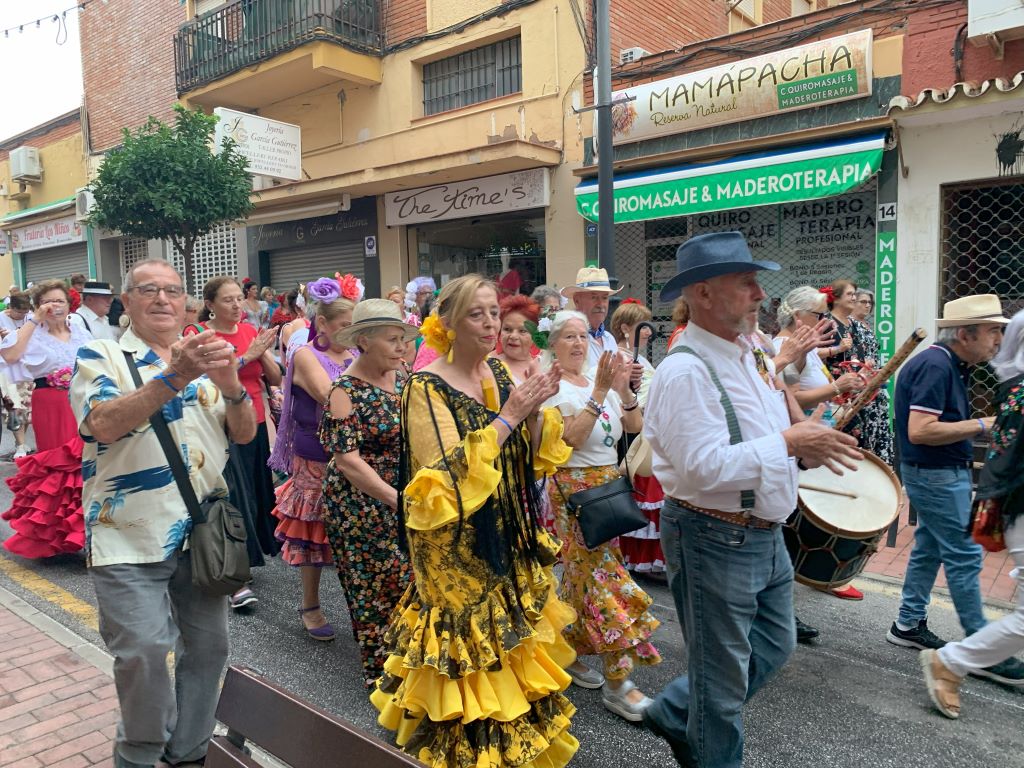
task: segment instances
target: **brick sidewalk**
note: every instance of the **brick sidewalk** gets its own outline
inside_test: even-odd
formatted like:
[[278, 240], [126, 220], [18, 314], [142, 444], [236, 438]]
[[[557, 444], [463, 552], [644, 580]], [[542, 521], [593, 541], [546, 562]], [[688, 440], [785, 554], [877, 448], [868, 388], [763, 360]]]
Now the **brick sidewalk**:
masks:
[[[880, 575], [902, 580], [905, 574], [909, 557], [913, 544], [915, 527], [908, 524], [908, 511], [905, 504], [900, 516], [900, 526], [895, 547], [890, 548], [883, 545], [869, 561], [865, 570], [865, 575]], [[981, 576], [982, 598], [1011, 603], [1016, 602], [1017, 581], [1009, 576], [1015, 564], [1006, 550], [998, 553], [986, 553]], [[947, 587], [944, 570], [940, 570], [935, 586], [943, 588]]]
[[0, 766], [23, 768], [85, 768], [89, 766], [112, 766], [112, 743], [118, 716], [118, 705], [114, 683], [106, 673], [0, 604]]

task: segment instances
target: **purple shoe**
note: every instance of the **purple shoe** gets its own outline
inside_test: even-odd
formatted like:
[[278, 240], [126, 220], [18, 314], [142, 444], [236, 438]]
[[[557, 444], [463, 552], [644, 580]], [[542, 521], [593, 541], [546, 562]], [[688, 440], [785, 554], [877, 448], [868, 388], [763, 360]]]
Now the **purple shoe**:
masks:
[[[312, 628], [305, 627], [304, 621], [303, 625], [306, 629], [307, 634], [311, 637], [316, 640], [325, 642], [334, 640], [336, 636], [334, 628], [330, 623], [326, 623], [320, 627]], [[307, 612], [319, 610], [321, 606], [318, 605], [307, 608], [299, 609], [300, 618]]]

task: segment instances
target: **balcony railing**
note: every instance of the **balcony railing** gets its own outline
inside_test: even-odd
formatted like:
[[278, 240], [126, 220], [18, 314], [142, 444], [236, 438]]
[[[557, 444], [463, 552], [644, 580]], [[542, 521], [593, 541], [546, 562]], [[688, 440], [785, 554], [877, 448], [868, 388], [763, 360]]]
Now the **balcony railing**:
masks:
[[174, 37], [177, 92], [181, 94], [220, 79], [237, 71], [312, 41], [323, 40], [368, 53], [381, 54], [380, 16], [378, 0], [236, 0], [185, 24]]

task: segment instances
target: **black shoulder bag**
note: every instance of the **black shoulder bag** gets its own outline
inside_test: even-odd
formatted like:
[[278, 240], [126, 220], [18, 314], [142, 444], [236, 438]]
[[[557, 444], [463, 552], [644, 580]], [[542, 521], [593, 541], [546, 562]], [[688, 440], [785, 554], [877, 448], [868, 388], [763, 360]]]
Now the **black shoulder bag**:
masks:
[[[556, 479], [555, 485], [563, 499], [568, 513], [576, 517], [586, 547], [591, 550], [619, 536], [647, 526], [649, 521], [639, 508], [633, 496], [634, 489], [630, 480], [627, 462], [625, 475], [598, 486], [573, 493], [567, 497]], [[621, 440], [625, 441], [625, 430]]]
[[[174, 441], [160, 408], [148, 419], [157, 437], [192, 522], [189, 544], [193, 585], [210, 594], [219, 595], [231, 595], [246, 584], [250, 578], [250, 567], [246, 543], [247, 535], [242, 513], [225, 498], [209, 498], [200, 503], [190, 480], [181, 454]], [[132, 353], [123, 351], [136, 388], [141, 388], [143, 384]]]

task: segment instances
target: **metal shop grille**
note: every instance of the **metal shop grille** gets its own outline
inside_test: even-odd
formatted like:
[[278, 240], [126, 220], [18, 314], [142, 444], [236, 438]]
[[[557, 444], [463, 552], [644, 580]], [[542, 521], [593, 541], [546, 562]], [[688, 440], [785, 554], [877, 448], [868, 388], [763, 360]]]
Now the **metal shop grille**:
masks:
[[521, 39], [519, 36], [458, 54], [423, 66], [423, 102], [425, 115], [431, 115], [521, 91]]
[[[942, 190], [941, 283], [939, 304], [970, 294], [994, 293], [1000, 295], [1005, 313], [1009, 316], [1024, 307], [1024, 179], [1019, 177], [1006, 180], [944, 186]], [[978, 415], [993, 414], [992, 403], [998, 382], [989, 366], [978, 366], [973, 375], [971, 394], [973, 407]]]
[[[189, 292], [195, 295], [199, 293], [206, 282], [213, 277], [224, 275], [239, 277], [235, 225], [231, 223], [225, 223], [215, 228], [211, 232], [197, 240], [193, 252], [193, 264], [196, 286], [187, 286]], [[182, 261], [182, 255], [174, 248], [174, 263], [177, 268]]]
[[[119, 243], [120, 262], [122, 285], [129, 270], [136, 264], [149, 258], [148, 241], [143, 238], [122, 238]], [[172, 265], [184, 278], [184, 262], [180, 254], [174, 251]]]
[[767, 295], [759, 321], [761, 329], [772, 336], [778, 331], [776, 319], [778, 305], [791, 289], [800, 285], [823, 286], [840, 277], [853, 280], [858, 286], [874, 288], [874, 271], [876, 188], [873, 181], [859, 191], [820, 200], [622, 224], [615, 227], [617, 275], [623, 288], [620, 297], [635, 297], [651, 307], [656, 322], [665, 332], [651, 342], [649, 359], [655, 364], [663, 357], [668, 336], [672, 330], [671, 318], [673, 306], [659, 301], [661, 287], [675, 272], [675, 254], [678, 246], [692, 236], [718, 231], [741, 230], [746, 237], [755, 259], [776, 261], [784, 268], [778, 272], [760, 272], [758, 278]]

